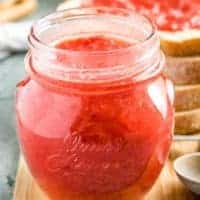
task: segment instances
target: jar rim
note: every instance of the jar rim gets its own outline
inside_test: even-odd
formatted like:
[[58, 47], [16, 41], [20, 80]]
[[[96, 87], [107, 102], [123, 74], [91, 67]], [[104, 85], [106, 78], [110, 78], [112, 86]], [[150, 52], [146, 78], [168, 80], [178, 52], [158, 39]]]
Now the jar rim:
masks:
[[[55, 51], [59, 53], [71, 55], [82, 54], [92, 55], [111, 54], [118, 53], [124, 51], [129, 51], [133, 50], [139, 46], [141, 46], [140, 47], [144, 45], [155, 36], [156, 36], [157, 29], [155, 23], [148, 17], [144, 15], [140, 14], [133, 10], [120, 8], [112, 8], [103, 6], [100, 6], [96, 7], [81, 7], [71, 8], [63, 10], [60, 10], [48, 15], [47, 16], [40, 19], [32, 25], [29, 36], [28, 37], [29, 44], [34, 47], [45, 49], [49, 51]], [[118, 13], [131, 16], [135, 16], [139, 17], [144, 20], [151, 26], [151, 30], [145, 38], [136, 43], [131, 44], [126, 47], [119, 48], [108, 50], [77, 50], [56, 48], [56, 47], [44, 42], [40, 37], [36, 30], [36, 27], [46, 23], [46, 25], [50, 25], [54, 24], [50, 21], [52, 20], [56, 22], [57, 19], [61, 18], [65, 20], [70, 20], [75, 17], [78, 19], [78, 17], [88, 16], [93, 14], [84, 14], [84, 12], [92, 11], [96, 11], [95, 10], [98, 12], [113, 13], [117, 12]], [[80, 13], [83, 12], [83, 14]], [[94, 12], [93, 15], [95, 14]]]
[[[34, 24], [28, 37], [30, 49], [32, 66], [37, 72], [46, 76], [47, 77], [66, 81], [81, 82], [109, 82], [126, 78], [131, 76], [137, 81], [151, 77], [154, 72], [158, 73], [162, 70], [158, 66], [161, 58], [160, 53], [160, 43], [158, 35], [156, 31], [156, 26], [152, 23], [150, 19], [132, 10], [119, 8], [101, 7], [87, 7], [81, 8], [79, 7], [56, 12], [41, 19]], [[58, 48], [57, 49], [56, 44], [67, 36], [71, 39], [71, 36], [78, 36], [78, 38], [82, 37], [82, 33], [86, 34], [91, 34], [97, 36], [101, 35], [115, 37], [133, 43], [123, 48], [118, 48], [110, 50], [91, 51], [91, 50], [70, 50]]]

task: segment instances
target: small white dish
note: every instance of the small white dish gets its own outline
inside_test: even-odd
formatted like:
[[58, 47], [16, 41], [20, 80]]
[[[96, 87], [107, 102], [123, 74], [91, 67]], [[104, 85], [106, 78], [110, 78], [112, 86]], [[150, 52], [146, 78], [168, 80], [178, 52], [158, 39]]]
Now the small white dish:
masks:
[[174, 161], [174, 168], [176, 172], [176, 173], [180, 179], [185, 185], [185, 186], [193, 192], [198, 195], [200, 195], [200, 152], [198, 153], [187, 154], [185, 155], [180, 157]]

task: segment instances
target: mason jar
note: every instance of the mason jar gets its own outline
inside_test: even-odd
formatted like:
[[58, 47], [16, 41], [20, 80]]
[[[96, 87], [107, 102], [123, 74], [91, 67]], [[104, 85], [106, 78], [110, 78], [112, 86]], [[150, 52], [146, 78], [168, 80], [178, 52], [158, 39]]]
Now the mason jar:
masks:
[[172, 83], [163, 75], [162, 70], [165, 64], [164, 56], [160, 50], [159, 38], [155, 27], [148, 18], [131, 11], [115, 8], [96, 7], [92, 8], [77, 8], [57, 12], [41, 19], [34, 24], [29, 35], [29, 50], [25, 59], [25, 66], [28, 76], [17, 85], [16, 108], [18, 135], [22, 152], [32, 175], [44, 192], [53, 200], [121, 200], [142, 199], [155, 182], [167, 158], [172, 138], [174, 119], [173, 101], [174, 96]]

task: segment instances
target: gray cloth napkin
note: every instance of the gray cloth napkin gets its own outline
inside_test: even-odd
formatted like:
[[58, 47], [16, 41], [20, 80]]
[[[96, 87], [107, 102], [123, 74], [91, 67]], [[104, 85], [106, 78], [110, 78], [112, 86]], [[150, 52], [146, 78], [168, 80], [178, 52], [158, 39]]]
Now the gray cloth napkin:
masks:
[[0, 27], [0, 60], [4, 59], [10, 55], [12, 53], [19, 52], [23, 52], [27, 50], [27, 37], [29, 33], [32, 22], [22, 22], [18, 23], [11, 23], [1, 24]]

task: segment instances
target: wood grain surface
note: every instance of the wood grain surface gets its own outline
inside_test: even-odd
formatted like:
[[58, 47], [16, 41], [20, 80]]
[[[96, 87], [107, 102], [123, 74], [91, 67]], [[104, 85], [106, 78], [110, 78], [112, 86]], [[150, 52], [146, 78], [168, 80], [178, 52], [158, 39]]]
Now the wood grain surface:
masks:
[[[199, 197], [194, 197], [182, 184], [178, 179], [176, 175], [173, 170], [172, 161], [168, 161], [160, 176], [160, 177], [148, 195], [147, 195], [145, 200], [196, 200], [200, 199]], [[22, 158], [21, 158], [19, 163], [19, 167], [16, 181], [16, 185], [13, 200], [50, 200], [42, 192], [37, 185], [31, 176]]]

